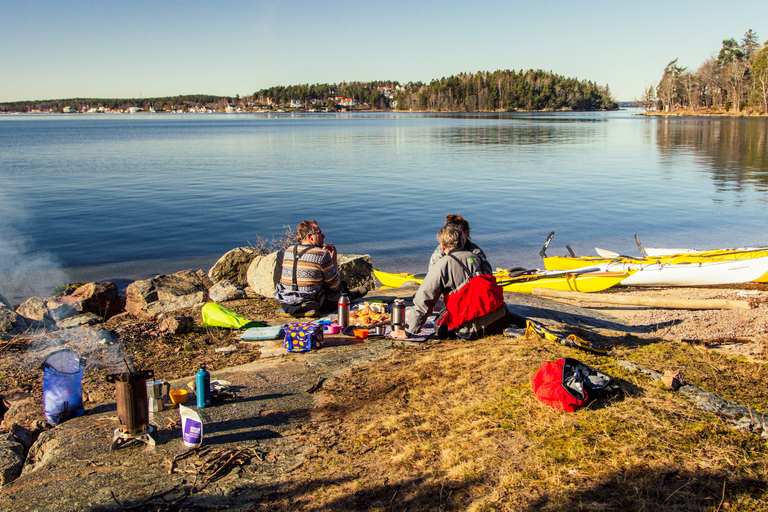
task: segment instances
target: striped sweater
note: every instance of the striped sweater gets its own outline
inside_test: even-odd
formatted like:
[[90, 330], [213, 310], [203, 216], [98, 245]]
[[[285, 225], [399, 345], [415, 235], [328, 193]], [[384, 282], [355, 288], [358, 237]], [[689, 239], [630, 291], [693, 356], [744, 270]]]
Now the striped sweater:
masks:
[[[284, 253], [281, 278], [276, 295], [281, 295], [278, 300], [289, 299], [285, 295], [311, 300], [315, 298], [318, 292], [324, 287], [332, 291], [340, 291], [341, 283], [341, 278], [334, 264], [330, 253], [324, 248], [300, 244], [287, 248]], [[296, 254], [301, 254], [305, 249], [309, 249], [298, 259], [296, 273], [298, 290], [294, 291], [292, 287], [294, 261]], [[288, 300], [284, 302], [294, 302]]]

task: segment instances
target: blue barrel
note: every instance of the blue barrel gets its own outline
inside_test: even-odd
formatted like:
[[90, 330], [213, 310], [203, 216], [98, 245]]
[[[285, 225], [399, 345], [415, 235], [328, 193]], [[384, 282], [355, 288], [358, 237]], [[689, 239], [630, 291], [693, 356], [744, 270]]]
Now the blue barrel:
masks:
[[56, 425], [70, 418], [84, 414], [82, 387], [82, 379], [84, 371], [85, 359], [80, 358], [76, 353], [68, 349], [61, 349], [48, 355], [42, 366], [43, 372], [43, 402], [45, 417], [49, 423]]

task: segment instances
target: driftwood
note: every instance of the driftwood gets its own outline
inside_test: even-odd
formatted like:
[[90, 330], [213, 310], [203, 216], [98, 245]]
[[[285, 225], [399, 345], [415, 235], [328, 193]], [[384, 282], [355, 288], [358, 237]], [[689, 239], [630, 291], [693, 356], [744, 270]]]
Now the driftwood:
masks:
[[612, 294], [586, 293], [539, 288], [532, 288], [532, 294], [547, 297], [568, 299], [587, 302], [598, 302], [606, 304], [613, 304], [635, 306], [643, 306], [667, 309], [752, 309], [753, 305], [748, 301], [720, 299], [683, 299], [640, 297], [621, 296]]

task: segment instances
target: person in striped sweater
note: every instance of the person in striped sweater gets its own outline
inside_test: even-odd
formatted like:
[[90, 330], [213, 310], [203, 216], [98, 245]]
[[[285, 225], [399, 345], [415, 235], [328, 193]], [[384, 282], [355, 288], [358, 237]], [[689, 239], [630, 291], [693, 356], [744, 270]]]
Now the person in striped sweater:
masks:
[[[325, 236], [315, 220], [304, 220], [297, 228], [297, 239], [299, 243], [286, 248], [283, 259], [281, 278], [273, 295], [280, 302], [282, 309], [278, 314], [297, 317], [315, 317], [323, 313], [335, 310], [340, 295], [347, 291], [346, 284], [341, 280], [337, 258], [338, 253], [334, 245], [325, 243]], [[350, 301], [366, 295], [367, 291], [358, 288], [349, 292]]]

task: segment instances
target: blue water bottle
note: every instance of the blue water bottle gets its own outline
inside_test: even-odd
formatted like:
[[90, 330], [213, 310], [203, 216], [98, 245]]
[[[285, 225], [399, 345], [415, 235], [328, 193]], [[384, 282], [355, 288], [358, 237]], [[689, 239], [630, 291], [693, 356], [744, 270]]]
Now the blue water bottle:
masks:
[[211, 405], [210, 380], [210, 373], [205, 369], [205, 365], [201, 363], [200, 369], [196, 374], [196, 389], [197, 407], [203, 408]]

